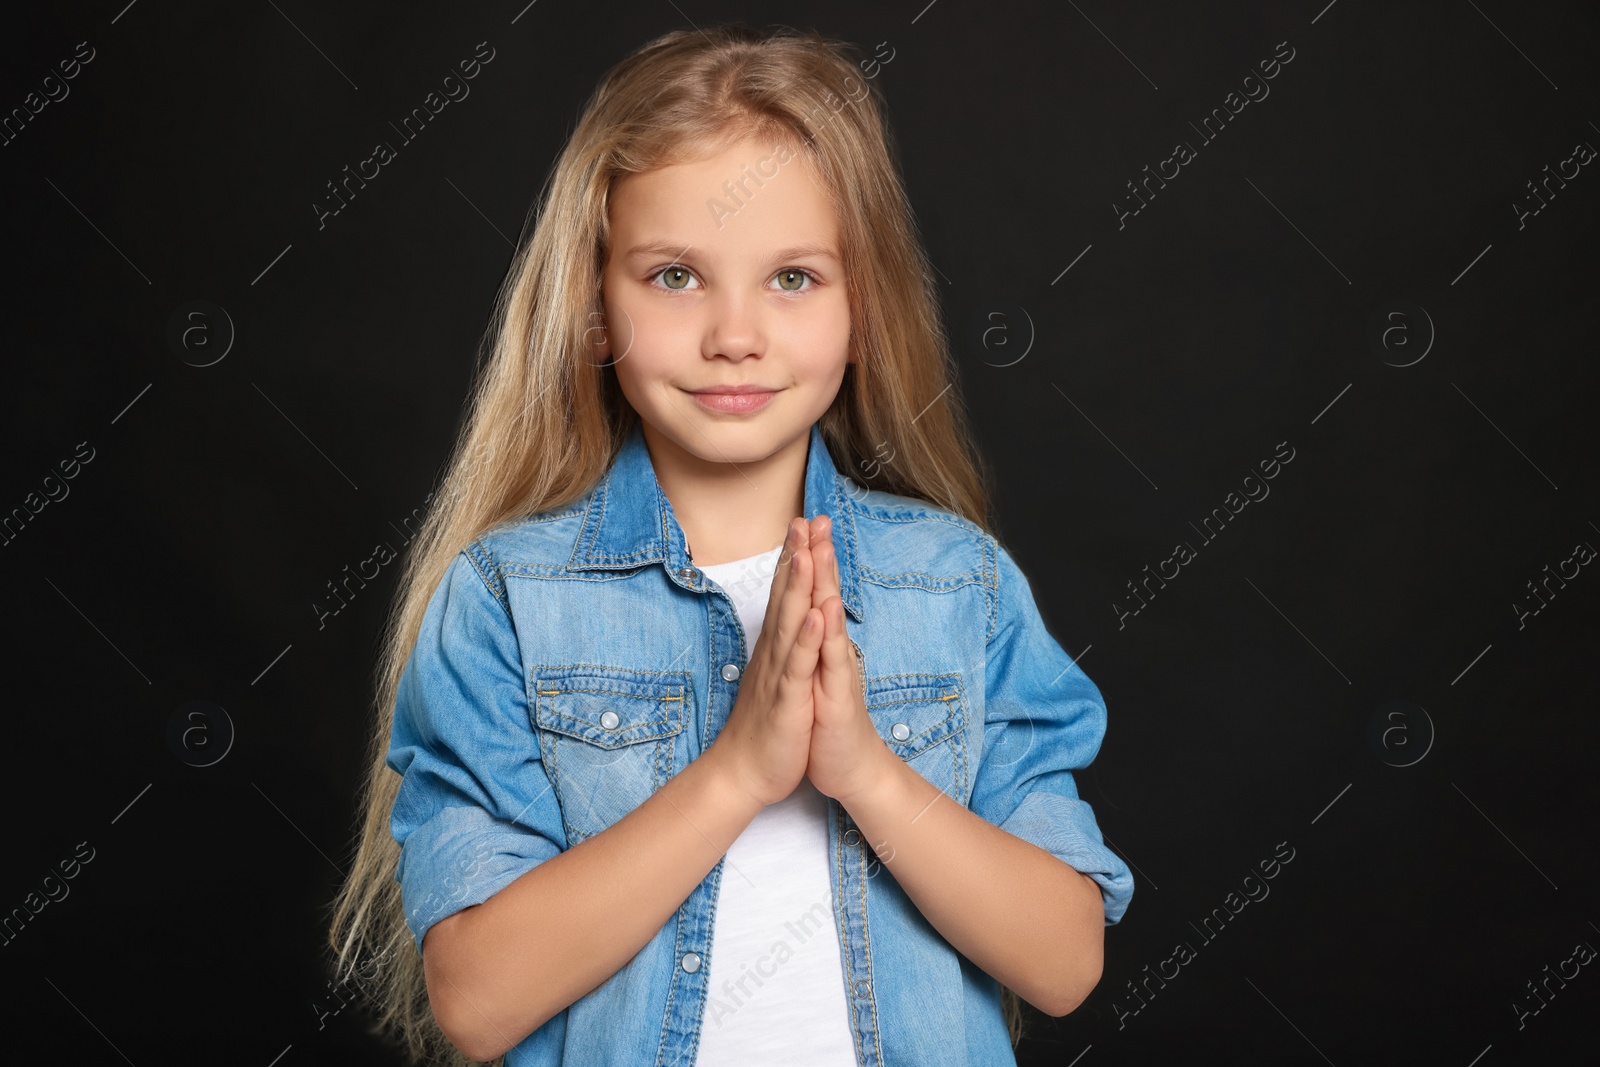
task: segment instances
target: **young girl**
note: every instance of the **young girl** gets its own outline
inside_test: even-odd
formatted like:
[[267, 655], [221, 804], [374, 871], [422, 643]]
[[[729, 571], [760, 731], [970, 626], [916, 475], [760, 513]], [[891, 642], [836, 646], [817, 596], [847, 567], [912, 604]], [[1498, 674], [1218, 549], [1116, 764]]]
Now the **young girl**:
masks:
[[1023, 998], [1051, 1016], [1070, 1013], [1100, 980], [1104, 927], [1120, 920], [1134, 889], [1128, 867], [1107, 848], [1070, 772], [1090, 764], [1106, 730], [1101, 694], [1044, 627], [1023, 572], [984, 525], [987, 507], [929, 277], [867, 62], [846, 45], [809, 34], [729, 28], [671, 32], [628, 56], [598, 87], [554, 170], [497, 305], [493, 348], [448, 472], [406, 567], [386, 641], [363, 836], [330, 930], [340, 963], [375, 982], [383, 1017], [417, 1061], [522, 1065], [1011, 1065]]

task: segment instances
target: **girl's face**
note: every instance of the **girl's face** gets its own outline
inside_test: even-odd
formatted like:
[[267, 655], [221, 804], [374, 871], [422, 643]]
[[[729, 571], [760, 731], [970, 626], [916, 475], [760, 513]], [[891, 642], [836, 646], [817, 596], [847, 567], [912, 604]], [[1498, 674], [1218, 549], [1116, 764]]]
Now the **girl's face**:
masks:
[[[610, 238], [601, 282], [606, 329], [592, 332], [598, 359], [612, 358], [624, 396], [642, 418], [648, 444], [720, 464], [762, 461], [787, 446], [805, 449], [810, 429], [836, 397], [849, 356], [850, 317], [835, 214], [827, 195], [798, 151], [749, 139], [702, 160], [626, 176], [615, 183], [609, 202]], [[709, 392], [755, 386], [761, 392], [739, 399]]]

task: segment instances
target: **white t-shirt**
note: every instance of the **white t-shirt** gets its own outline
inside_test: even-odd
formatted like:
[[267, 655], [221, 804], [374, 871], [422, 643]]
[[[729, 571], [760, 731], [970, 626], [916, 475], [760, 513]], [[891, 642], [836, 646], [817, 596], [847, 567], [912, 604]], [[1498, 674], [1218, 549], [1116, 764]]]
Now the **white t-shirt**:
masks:
[[[710, 955], [709, 990], [696, 1059], [696, 1067], [734, 1067], [796, 1065], [811, 1067], [856, 1067], [828, 867], [825, 797], [804, 777], [792, 795], [760, 811], [726, 853], [715, 917]], [[782, 545], [753, 557], [699, 568], [730, 595], [746, 633], [747, 651], [754, 653]]]

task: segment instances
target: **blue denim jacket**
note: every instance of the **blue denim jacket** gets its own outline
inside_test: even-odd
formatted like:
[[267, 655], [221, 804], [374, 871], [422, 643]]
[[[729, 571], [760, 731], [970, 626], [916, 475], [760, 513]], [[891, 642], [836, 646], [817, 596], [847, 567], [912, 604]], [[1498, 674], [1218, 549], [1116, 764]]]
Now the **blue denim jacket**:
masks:
[[[462, 908], [481, 903], [541, 862], [616, 823], [708, 747], [729, 716], [750, 649], [731, 600], [697, 568], [636, 427], [601, 482], [570, 505], [501, 524], [461, 551], [434, 592], [398, 690], [388, 765], [403, 776], [390, 825], [402, 848], [397, 871], [406, 918], [420, 951], [428, 927]], [[805, 516], [831, 515], [849, 636], [859, 651], [867, 709], [887, 746], [956, 802], [1091, 876], [1102, 888], [1107, 926], [1121, 920], [1133, 893], [1132, 872], [1104, 843], [1090, 805], [1079, 798], [1072, 771], [1090, 765], [1105, 735], [1106, 711], [1098, 689], [1046, 630], [1021, 570], [979, 526], [924, 501], [865, 488], [837, 472], [819, 428], [812, 426], [803, 495]], [[994, 1067], [1015, 1065], [996, 981], [965, 959], [927, 922], [838, 802], [827, 797], [829, 874], [852, 1035], [861, 1067]], [[711, 937], [725, 857], [622, 970], [527, 1036], [506, 1055], [508, 1067], [692, 1066], [707, 1003]]]

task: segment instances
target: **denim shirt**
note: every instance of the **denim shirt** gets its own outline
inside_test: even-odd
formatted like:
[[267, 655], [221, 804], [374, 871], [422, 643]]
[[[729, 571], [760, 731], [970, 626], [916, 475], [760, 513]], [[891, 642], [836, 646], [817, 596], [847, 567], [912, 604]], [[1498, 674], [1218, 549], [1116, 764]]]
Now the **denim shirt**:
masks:
[[[399, 685], [387, 765], [403, 776], [391, 817], [405, 918], [420, 951], [428, 927], [460, 909], [481, 903], [538, 864], [617, 822], [708, 748], [728, 719], [751, 648], [729, 597], [696, 567], [636, 425], [604, 477], [576, 503], [500, 524], [461, 551], [433, 594]], [[1101, 886], [1107, 926], [1120, 921], [1133, 894], [1133, 874], [1105, 845], [1090, 805], [1079, 797], [1072, 771], [1090, 765], [1104, 737], [1107, 713], [1099, 691], [1045, 628], [1026, 579], [1008, 553], [976, 524], [927, 502], [863, 487], [837, 471], [818, 426], [812, 425], [804, 479], [804, 517], [830, 514], [848, 635], [858, 649], [866, 708], [885, 745], [956, 802], [1088, 875]], [[922, 915], [841, 804], [827, 797], [828, 865], [851, 1035], [861, 1067], [990, 1067], [1015, 1064], [995, 980], [961, 956]], [[712, 933], [725, 856], [636, 955], [612, 977], [525, 1037], [506, 1056], [507, 1067], [692, 1066], [707, 1007]]]

